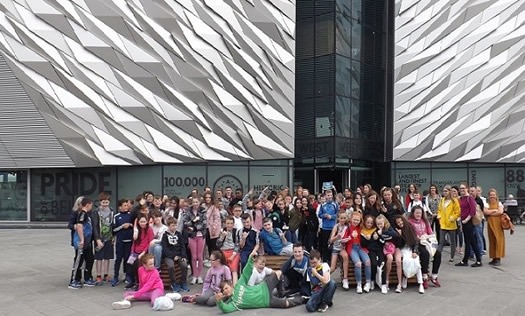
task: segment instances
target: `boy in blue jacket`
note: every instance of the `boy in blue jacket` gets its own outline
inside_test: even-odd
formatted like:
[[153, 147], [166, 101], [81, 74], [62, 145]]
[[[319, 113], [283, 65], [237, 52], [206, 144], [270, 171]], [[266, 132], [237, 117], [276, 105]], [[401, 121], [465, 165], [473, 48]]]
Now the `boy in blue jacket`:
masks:
[[326, 202], [320, 205], [319, 208], [318, 216], [322, 221], [322, 225], [319, 240], [319, 251], [321, 254], [323, 262], [329, 262], [331, 255], [328, 250], [329, 250], [328, 245], [329, 240], [332, 230], [336, 223], [337, 215], [339, 210], [339, 206], [333, 200], [333, 194], [331, 190], [325, 191]]
[[131, 252], [133, 237], [133, 231], [132, 216], [130, 212], [130, 205], [127, 199], [120, 199], [117, 204], [119, 212], [114, 215], [113, 226], [113, 233], [116, 238], [116, 258], [114, 264], [114, 277], [110, 286], [116, 287], [119, 283], [119, 274], [121, 263], [123, 267], [126, 276], [126, 280], [130, 280], [129, 272], [130, 273], [127, 262]]

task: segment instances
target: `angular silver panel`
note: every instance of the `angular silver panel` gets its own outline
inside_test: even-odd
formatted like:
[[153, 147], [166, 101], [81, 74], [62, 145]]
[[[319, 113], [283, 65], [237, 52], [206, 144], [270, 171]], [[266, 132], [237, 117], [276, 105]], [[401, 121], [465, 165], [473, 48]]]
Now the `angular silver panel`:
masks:
[[524, 120], [525, 116], [525, 2], [521, 0], [445, 0], [435, 1], [413, 0], [396, 0], [395, 69], [394, 160], [401, 160], [507, 162], [525, 162]]
[[[11, 80], [17, 85], [17, 92], [27, 99], [33, 115], [42, 126], [40, 130], [21, 117], [9, 117], [12, 123], [28, 131], [16, 135], [0, 125], [0, 156], [5, 167], [82, 167], [102, 165], [135, 165], [157, 163], [177, 163], [210, 160], [225, 161], [255, 159], [294, 158], [295, 0], [220, 1], [216, 0], [61, 0], [29, 1], [7, 0], [0, 5], [0, 46], [1, 88], [6, 90]], [[31, 142], [36, 142], [30, 155], [23, 148]], [[12, 108], [2, 102], [0, 108], [3, 114]], [[14, 137], [16, 142], [6, 142]]]

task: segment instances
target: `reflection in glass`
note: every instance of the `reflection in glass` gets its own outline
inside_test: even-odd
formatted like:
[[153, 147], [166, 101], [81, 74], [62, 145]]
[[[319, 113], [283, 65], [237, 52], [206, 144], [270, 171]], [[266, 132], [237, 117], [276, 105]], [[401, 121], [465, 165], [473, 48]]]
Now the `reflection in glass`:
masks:
[[5, 221], [7, 220], [12, 221], [27, 221], [27, 171], [0, 171], [0, 220]]
[[337, 96], [336, 103], [336, 136], [350, 137], [351, 113], [350, 99], [342, 96]]
[[317, 16], [315, 24], [315, 56], [321, 56], [333, 53], [334, 51], [334, 19], [333, 14], [324, 14], [326, 15]]
[[351, 63], [350, 59], [342, 56], [336, 55], [336, 94], [349, 97], [351, 96], [351, 74], [350, 67]]
[[351, 96], [357, 99], [359, 99], [361, 94], [360, 92], [361, 76], [361, 64], [360, 62], [352, 61], [352, 68], [350, 73], [351, 75]]
[[347, 57], [351, 57], [351, 33], [352, 31], [350, 17], [339, 13], [337, 13], [336, 18], [336, 53]]
[[361, 25], [359, 21], [352, 20], [352, 45], [351, 47], [352, 55], [351, 57], [356, 60], [361, 60], [362, 37], [362, 29]]

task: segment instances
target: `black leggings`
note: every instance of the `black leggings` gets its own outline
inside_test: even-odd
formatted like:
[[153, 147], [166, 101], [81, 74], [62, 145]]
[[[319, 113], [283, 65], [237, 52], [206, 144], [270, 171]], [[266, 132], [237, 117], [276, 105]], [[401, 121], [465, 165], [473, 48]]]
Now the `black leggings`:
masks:
[[[377, 267], [381, 266], [385, 261], [384, 254], [382, 250], [377, 252], [370, 249], [369, 254], [368, 253], [371, 263], [371, 278], [372, 282], [374, 282], [376, 277], [377, 271]], [[384, 266], [383, 267], [381, 278], [381, 284], [385, 283], [386, 279], [386, 270]]]
[[211, 253], [216, 250], [219, 250], [216, 245], [218, 238], [211, 238], [210, 235], [209, 230], [206, 234], [206, 243], [208, 250], [208, 255], [211, 256]]
[[322, 229], [320, 233], [319, 240], [319, 247], [318, 249], [321, 255], [323, 263], [324, 262], [329, 262], [331, 258], [331, 255], [329, 250], [328, 243], [331, 234], [331, 230], [324, 230]]
[[[418, 248], [419, 250], [419, 254], [421, 265], [421, 271], [423, 275], [427, 274], [429, 269], [430, 259], [430, 254], [426, 248], [426, 247], [420, 244]], [[432, 274], [438, 274], [439, 269], [441, 264], [441, 252], [437, 249], [433, 257], [432, 272]]]

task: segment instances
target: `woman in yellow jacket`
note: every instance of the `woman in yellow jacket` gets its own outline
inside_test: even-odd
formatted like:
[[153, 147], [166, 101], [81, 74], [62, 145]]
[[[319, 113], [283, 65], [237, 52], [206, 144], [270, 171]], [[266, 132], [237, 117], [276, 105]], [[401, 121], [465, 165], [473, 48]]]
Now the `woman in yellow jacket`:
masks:
[[457, 220], [460, 215], [460, 206], [458, 200], [451, 196], [451, 185], [446, 185], [443, 190], [444, 197], [441, 200], [438, 206], [437, 217], [440, 223], [441, 228], [440, 235], [438, 250], [442, 253], [445, 242], [445, 236], [448, 235], [451, 248], [451, 258], [448, 262], [453, 264], [456, 247], [456, 239], [455, 241], [457, 226]]

